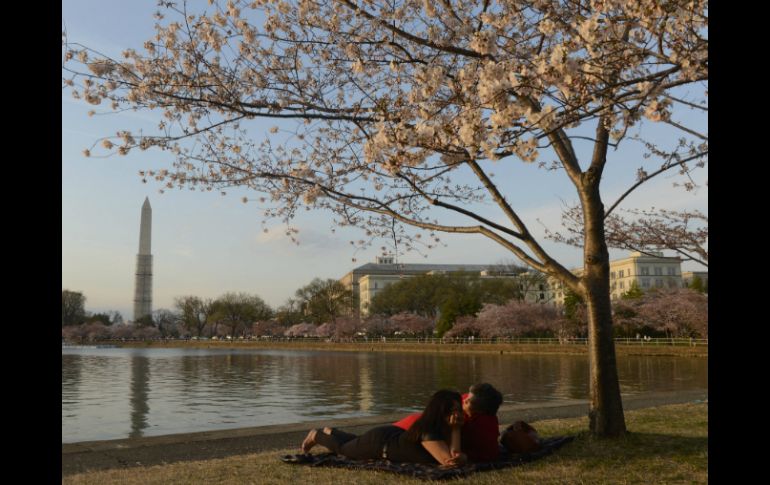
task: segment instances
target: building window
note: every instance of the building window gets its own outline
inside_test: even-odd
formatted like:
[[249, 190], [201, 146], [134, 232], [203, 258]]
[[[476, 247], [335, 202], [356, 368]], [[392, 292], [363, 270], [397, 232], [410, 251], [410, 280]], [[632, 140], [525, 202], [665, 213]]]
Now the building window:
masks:
[[374, 285], [374, 289], [377, 289], [378, 288], [378, 284], [375, 280]]
[[619, 278], [623, 278], [624, 276], [624, 270], [620, 270], [619, 273]]
[[650, 286], [650, 280], [647, 278], [642, 278], [641, 281], [642, 285], [641, 283], [642, 288], [649, 288]]
[[617, 283], [616, 282], [612, 282], [611, 285], [611, 289], [613, 290], [617, 289], [616, 288]]
[[654, 274], [657, 276], [661, 276], [662, 274], [662, 267], [655, 267], [654, 270]]
[[614, 271], [610, 273], [610, 277], [611, 279], [615, 279], [616, 277], [616, 275]]
[[643, 266], [639, 269], [641, 269], [641, 275], [646, 276], [650, 275], [649, 274], [649, 267]]
[[663, 286], [663, 280], [661, 279], [656, 279], [655, 282], [655, 286], [659, 288], [662, 288]]
[[676, 275], [676, 271], [675, 267], [668, 267], [667, 270], [668, 275], [670, 276], [674, 276]]
[[540, 293], [539, 298], [541, 301], [546, 299], [545, 298], [545, 297], [544, 293]]
[[622, 281], [619, 282], [619, 287], [620, 289], [624, 289], [624, 282]]

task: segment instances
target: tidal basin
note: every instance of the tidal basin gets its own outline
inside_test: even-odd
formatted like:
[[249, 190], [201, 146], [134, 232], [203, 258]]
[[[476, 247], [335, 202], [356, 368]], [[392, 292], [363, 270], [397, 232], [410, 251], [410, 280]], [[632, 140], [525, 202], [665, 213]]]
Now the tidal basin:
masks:
[[[84, 348], [62, 348], [62, 443], [160, 435], [376, 415], [417, 411], [438, 388], [454, 388], [465, 392], [471, 383], [485, 381], [494, 384], [504, 395], [505, 404], [582, 399], [588, 398], [588, 359], [586, 355], [356, 352], [297, 350]], [[708, 358], [618, 355], [618, 369], [621, 392], [628, 395], [657, 391], [708, 389]]]

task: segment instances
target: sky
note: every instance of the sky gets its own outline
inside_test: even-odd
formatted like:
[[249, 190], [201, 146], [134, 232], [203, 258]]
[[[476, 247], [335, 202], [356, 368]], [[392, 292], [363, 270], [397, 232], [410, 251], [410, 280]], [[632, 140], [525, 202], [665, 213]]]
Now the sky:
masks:
[[[357, 266], [376, 260], [381, 243], [358, 253], [348, 242], [363, 238], [359, 230], [333, 228], [331, 215], [322, 211], [302, 213], [294, 223], [300, 230], [298, 247], [284, 235], [280, 221], [268, 222], [268, 233], [263, 232], [262, 215], [256, 204], [243, 204], [241, 197], [254, 194], [229, 189], [227, 197], [215, 192], [171, 190], [159, 194], [160, 184], [142, 183], [139, 170], [166, 167], [172, 158], [160, 151], [132, 151], [128, 156], [102, 158], [82, 155], [98, 139], [125, 128], [153, 132], [159, 119], [153, 113], [87, 114], [94, 107], [71, 97], [69, 90], [62, 90], [62, 288], [85, 294], [87, 312], [118, 310], [127, 320], [131, 319], [135, 265], [138, 249], [141, 206], [147, 196], [152, 207], [153, 297], [153, 309], [172, 308], [175, 297], [185, 295], [215, 298], [230, 290], [258, 295], [274, 308], [284, 303], [299, 288], [315, 278], [339, 278]], [[152, 36], [157, 0], [62, 0], [62, 30], [70, 41], [97, 48], [103, 53], [116, 56], [128, 46], [141, 51], [142, 44]], [[517, 161], [494, 168], [497, 182], [507, 188], [506, 195], [536, 236], [543, 234], [543, 227], [558, 231], [562, 207], [576, 198], [564, 174], [544, 171]], [[482, 236], [445, 234], [440, 237], [447, 246], [429, 250], [424, 256], [410, 253], [399, 258], [402, 263], [491, 264], [515, 260], [510, 252]], [[623, 208], [697, 209], [708, 213], [707, 173], [704, 169], [695, 179], [702, 186], [692, 193], [673, 188], [671, 176], [660, 176], [624, 201]], [[636, 168], [641, 165], [640, 152], [630, 149], [611, 152], [602, 184], [606, 207], [633, 183]], [[582, 249], [544, 241], [543, 246], [560, 262], [569, 268], [581, 266]], [[272, 123], [255, 120], [251, 131], [257, 137], [267, 136]], [[706, 119], [686, 120], [693, 115], [682, 113], [682, 119], [706, 126]], [[683, 270], [704, 270], [697, 264], [684, 262]], [[622, 258], [628, 253], [611, 249], [611, 259]], [[590, 148], [575, 142], [579, 156]], [[97, 107], [97, 112], [109, 112], [108, 108]], [[666, 130], [661, 125], [649, 129]]]

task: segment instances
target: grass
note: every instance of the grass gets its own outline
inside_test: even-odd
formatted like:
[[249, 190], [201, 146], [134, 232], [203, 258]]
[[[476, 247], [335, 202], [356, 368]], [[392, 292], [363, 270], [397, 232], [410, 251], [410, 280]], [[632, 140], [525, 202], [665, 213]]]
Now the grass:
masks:
[[[145, 341], [143, 342], [110, 342], [124, 347], [150, 348], [199, 348], [230, 349], [282, 349], [348, 351], [405, 352], [495, 353], [504, 354], [566, 354], [587, 355], [587, 345], [515, 344], [496, 343], [492, 344], [408, 343], [391, 342], [355, 343], [337, 343], [290, 341], [270, 341], [266, 342], [254, 341], [167, 341]], [[617, 355], [675, 356], [694, 357], [708, 357], [708, 346], [693, 347], [687, 346], [647, 345], [629, 345], [615, 344]]]
[[[687, 403], [626, 412], [626, 422], [629, 433], [623, 438], [615, 440], [594, 439], [586, 432], [588, 424], [587, 417], [569, 419], [541, 421], [534, 424], [542, 436], [573, 434], [578, 438], [544, 459], [515, 468], [474, 474], [465, 479], [450, 482], [460, 484], [469, 483], [486, 485], [521, 484], [609, 484], [615, 485], [660, 483], [665, 484], [708, 484], [708, 403]], [[277, 459], [282, 454], [296, 453], [295, 448], [212, 460], [179, 463], [141, 468], [121, 469], [85, 473], [64, 477], [63, 485], [107, 484], [135, 485], [212, 483], [223, 484], [302, 484], [325, 485], [350, 484], [423, 484], [427, 482], [385, 472], [359, 471], [335, 468], [311, 468], [306, 466], [285, 464]]]

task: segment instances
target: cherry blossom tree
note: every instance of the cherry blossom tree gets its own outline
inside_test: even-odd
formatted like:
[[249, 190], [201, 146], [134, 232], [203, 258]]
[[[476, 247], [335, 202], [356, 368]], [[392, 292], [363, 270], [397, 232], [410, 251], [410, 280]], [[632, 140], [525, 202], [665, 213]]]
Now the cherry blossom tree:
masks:
[[646, 294], [638, 308], [638, 316], [639, 320], [664, 332], [669, 337], [677, 337], [681, 338], [694, 337], [708, 338], [708, 297], [694, 290], [683, 288], [675, 288], [673, 289], [657, 289]]
[[[360, 227], [367, 237], [360, 244], [388, 237], [407, 251], [441, 244], [440, 233], [473, 234], [495, 241], [531, 268], [557, 278], [586, 301], [589, 321], [590, 429], [600, 436], [621, 436], [625, 430], [612, 334], [605, 204], [601, 182], [608, 161], [627, 164], [644, 184], [654, 174], [693, 170], [707, 161], [707, 133], [678, 116], [684, 109], [705, 113], [708, 72], [708, 3], [704, 0], [469, 0], [463, 1], [377, 0], [230, 0], [202, 7], [163, 1], [155, 36], [144, 44], [143, 52], [128, 48], [121, 59], [112, 59], [91, 48], [65, 42], [64, 82], [76, 98], [117, 110], [153, 110], [164, 117], [153, 135], [125, 130], [99, 140], [84, 153], [124, 154], [136, 149], [160, 148], [174, 157], [167, 169], [140, 171], [140, 176], [172, 188], [226, 191], [233, 186], [254, 191], [265, 216], [285, 221], [289, 238], [297, 235], [291, 221], [302, 207], [330, 210], [337, 225]], [[574, 275], [542, 246], [525, 222], [514, 198], [516, 177], [495, 181], [494, 170], [511, 167], [515, 159], [540, 165], [569, 181], [579, 202], [584, 238], [582, 275]], [[256, 138], [249, 128], [257, 118], [278, 120], [265, 139]], [[618, 148], [634, 142], [645, 148], [644, 158], [628, 160]], [[648, 126], [660, 122], [681, 136], [675, 143]]]
[[270, 320], [262, 320], [253, 323], [251, 327], [251, 334], [257, 336], [282, 336], [287, 329], [285, 326], [281, 325], [277, 319], [272, 319]]
[[316, 326], [310, 323], [300, 323], [292, 326], [287, 329], [284, 333], [285, 336], [290, 337], [312, 337], [316, 336]]
[[335, 319], [335, 333], [334, 335], [336, 338], [351, 337], [355, 336], [357, 332], [362, 331], [362, 323], [359, 317], [352, 315], [346, 315], [344, 316], [340, 316]]
[[466, 315], [458, 318], [453, 326], [444, 336], [449, 338], [460, 337], [480, 337], [482, 333], [482, 324], [476, 316], [470, 315]]
[[503, 305], [486, 304], [478, 314], [476, 324], [480, 329], [479, 336], [486, 338], [499, 337], [542, 337], [558, 335], [560, 329], [564, 324], [558, 310], [551, 306], [538, 303], [530, 303], [513, 299]]
[[389, 320], [393, 331], [400, 331], [407, 334], [424, 336], [427, 335], [431, 335], [434, 327], [434, 320], [430, 318], [407, 312], [402, 312], [390, 317]]
[[[667, 249], [673, 251], [684, 260], [692, 261], [708, 267], [708, 216], [699, 211], [677, 211], [653, 208], [649, 210], [623, 209], [627, 217], [616, 214], [611, 214], [605, 218], [605, 230], [607, 245], [616, 248], [636, 251], [655, 256], [649, 251]], [[563, 234], [556, 232], [548, 234], [550, 239], [577, 246], [582, 246], [583, 232], [580, 207], [572, 207], [563, 213], [562, 222], [567, 232]]]

